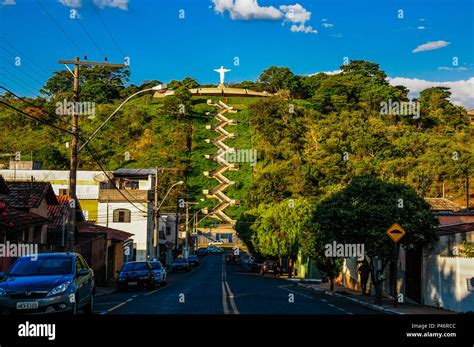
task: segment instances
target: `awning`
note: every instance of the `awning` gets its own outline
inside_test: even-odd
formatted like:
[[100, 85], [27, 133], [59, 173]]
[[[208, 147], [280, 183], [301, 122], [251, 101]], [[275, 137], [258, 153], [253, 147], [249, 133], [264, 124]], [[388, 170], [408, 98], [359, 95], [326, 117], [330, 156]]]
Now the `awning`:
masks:
[[106, 227], [93, 224], [86, 222], [77, 222], [76, 226], [79, 233], [102, 233], [100, 234], [107, 233], [107, 239], [109, 240], [124, 241], [128, 239], [134, 235], [134, 234], [116, 229]]

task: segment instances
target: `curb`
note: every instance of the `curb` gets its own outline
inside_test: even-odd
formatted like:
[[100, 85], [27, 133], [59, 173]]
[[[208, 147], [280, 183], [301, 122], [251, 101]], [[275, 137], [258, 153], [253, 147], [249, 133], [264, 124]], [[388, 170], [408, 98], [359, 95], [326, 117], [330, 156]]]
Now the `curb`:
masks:
[[392, 314], [399, 315], [405, 315], [405, 313], [404, 313], [390, 309], [374, 304], [368, 303], [364, 301], [349, 297], [345, 295], [337, 293], [332, 293], [324, 289], [314, 288], [309, 287], [304, 285], [305, 284], [298, 283], [298, 285], [317, 291], [324, 293], [328, 295], [341, 297], [351, 301], [370, 308], [379, 311]]

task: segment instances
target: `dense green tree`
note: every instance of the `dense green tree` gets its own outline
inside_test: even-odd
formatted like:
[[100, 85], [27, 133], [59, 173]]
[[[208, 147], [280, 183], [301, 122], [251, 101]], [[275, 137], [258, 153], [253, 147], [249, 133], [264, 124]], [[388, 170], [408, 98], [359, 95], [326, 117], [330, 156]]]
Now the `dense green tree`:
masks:
[[[81, 66], [79, 70], [80, 86], [80, 93], [79, 97], [80, 101], [85, 101], [99, 103], [109, 103], [120, 98], [122, 89], [124, 89], [130, 74], [129, 68], [118, 68], [99, 66], [89, 67], [91, 66]], [[51, 97], [55, 100], [61, 100], [64, 98], [71, 100], [73, 95], [73, 78], [71, 74], [68, 70], [61, 70], [53, 73], [53, 76], [47, 80], [44, 86], [42, 87], [41, 92]]]
[[251, 228], [254, 232], [252, 240], [253, 245], [256, 251], [265, 256], [280, 258], [287, 257], [289, 260], [289, 270], [290, 278], [293, 271], [294, 263], [302, 245], [307, 231], [311, 226], [311, 218], [314, 205], [308, 200], [298, 198], [271, 204], [262, 204], [248, 213], [256, 218]]
[[298, 79], [289, 68], [283, 67], [271, 66], [262, 72], [258, 80], [261, 84], [262, 83], [266, 84], [265, 90], [272, 93], [276, 93], [282, 90], [288, 90], [292, 92], [296, 91], [298, 84]]
[[345, 188], [322, 201], [317, 208], [314, 221], [317, 225], [317, 231], [323, 235], [323, 239], [328, 243], [333, 241], [346, 244], [364, 244], [366, 255], [369, 261], [371, 276], [371, 281], [376, 290], [376, 301], [380, 304], [382, 294], [381, 290], [383, 280], [380, 276], [390, 261], [394, 261], [394, 243], [385, 233], [390, 226], [398, 222], [406, 231], [406, 235], [398, 242], [407, 250], [417, 249], [433, 242], [436, 239], [434, 229], [437, 225], [438, 221], [431, 211], [429, 205], [408, 186], [401, 184], [386, 183], [372, 176], [362, 176], [353, 178], [349, 185]]

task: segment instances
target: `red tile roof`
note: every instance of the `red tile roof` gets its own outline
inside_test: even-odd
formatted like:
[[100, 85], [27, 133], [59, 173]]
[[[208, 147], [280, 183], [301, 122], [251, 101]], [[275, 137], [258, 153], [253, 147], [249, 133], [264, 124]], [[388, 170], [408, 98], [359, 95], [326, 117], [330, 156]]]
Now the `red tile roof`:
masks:
[[448, 199], [444, 198], [425, 198], [425, 200], [431, 207], [433, 211], [458, 211], [462, 208], [454, 202]]
[[49, 206], [58, 204], [57, 200], [51, 185], [49, 182], [7, 182], [9, 193], [7, 199], [8, 204], [13, 208], [24, 209], [37, 208], [45, 198]]
[[101, 226], [86, 222], [78, 222], [76, 225], [79, 233], [107, 233], [107, 239], [112, 240], [124, 241], [130, 238], [134, 234], [119, 230]]
[[50, 220], [36, 214], [22, 211], [7, 206], [4, 213], [0, 214], [0, 226], [6, 227], [11, 229], [22, 230], [31, 226], [46, 225], [50, 222]]

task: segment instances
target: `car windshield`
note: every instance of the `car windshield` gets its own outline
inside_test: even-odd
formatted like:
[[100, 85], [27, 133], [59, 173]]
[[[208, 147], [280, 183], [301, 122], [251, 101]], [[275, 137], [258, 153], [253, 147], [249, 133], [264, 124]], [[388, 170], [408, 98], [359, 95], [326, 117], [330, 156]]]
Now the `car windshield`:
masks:
[[130, 262], [132, 263], [127, 263], [123, 265], [122, 271], [126, 272], [129, 271], [135, 271], [148, 270], [148, 268], [147, 263], [143, 262]]
[[50, 275], [60, 275], [73, 274], [72, 259], [70, 256], [56, 256], [41, 256], [37, 258], [33, 257], [24, 257], [19, 259], [13, 264], [8, 273], [11, 276], [27, 276]]
[[198, 257], [195, 255], [191, 255], [187, 258], [190, 259], [195, 259]]
[[162, 268], [161, 263], [157, 262], [152, 262], [151, 264], [154, 270], [160, 270]]
[[186, 259], [184, 258], [178, 258], [174, 261], [177, 263], [185, 263], [186, 261]]

